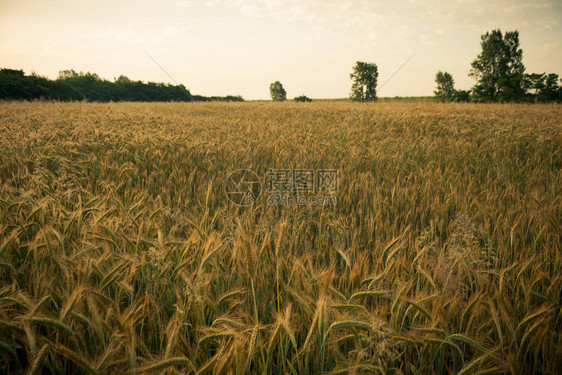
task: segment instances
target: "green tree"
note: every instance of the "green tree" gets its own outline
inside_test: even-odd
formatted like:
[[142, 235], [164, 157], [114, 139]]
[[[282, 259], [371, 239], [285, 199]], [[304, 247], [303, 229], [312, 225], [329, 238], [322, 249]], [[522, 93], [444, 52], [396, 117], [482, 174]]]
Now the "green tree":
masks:
[[529, 74], [524, 74], [524, 88], [527, 90], [535, 90], [529, 93], [532, 98], [536, 98], [539, 92], [544, 89], [545, 85], [545, 81], [546, 75], [545, 73], [541, 74], [537, 73], [533, 73]]
[[127, 77], [123, 75], [118, 76], [120, 77], [114, 79], [115, 83], [120, 84], [130, 84], [131, 82], [131, 80]]
[[313, 100], [304, 95], [300, 95], [302, 96], [295, 97], [294, 100], [297, 102], [310, 102]]
[[68, 70], [63, 70], [59, 71], [58, 78], [59, 79], [66, 79], [77, 78], [81, 75], [72, 69]]
[[544, 83], [542, 89], [538, 93], [538, 100], [542, 102], [559, 101], [561, 100], [561, 93], [562, 93], [560, 85], [558, 84], [559, 80], [559, 75], [552, 73], [548, 74], [544, 74]]
[[286, 92], [282, 85], [279, 81], [275, 81], [275, 82], [270, 84], [270, 90], [271, 98], [275, 101], [282, 101], [286, 100]]
[[524, 87], [528, 92], [527, 97], [529, 101], [540, 102], [545, 102], [562, 101], [562, 88], [559, 84], [559, 75], [552, 73], [549, 74], [545, 73], [532, 73], [530, 74], [525, 74], [523, 79]]
[[378, 69], [377, 64], [357, 61], [353, 69], [353, 71], [350, 76], [353, 82], [352, 83], [350, 98], [356, 101], [373, 101], [377, 99], [376, 90], [378, 75]]
[[443, 72], [439, 71], [436, 75], [435, 81], [437, 85], [436, 89], [434, 92], [437, 97], [441, 100], [448, 101], [452, 99], [455, 95], [454, 80], [451, 74], [447, 72]]
[[525, 92], [523, 85], [523, 75], [525, 68], [522, 62], [522, 51], [519, 47], [519, 35], [518, 31], [511, 31], [504, 34], [499, 29], [487, 33], [481, 36], [481, 43], [482, 51], [472, 63], [472, 67], [470, 75], [478, 81], [472, 90], [476, 96], [485, 100], [495, 102], [499, 100], [504, 101], [509, 101], [520, 100], [524, 98]]
[[457, 102], [468, 102], [471, 100], [470, 91], [471, 90], [457, 90], [459, 91], [455, 91], [455, 93], [452, 99], [452, 101]]

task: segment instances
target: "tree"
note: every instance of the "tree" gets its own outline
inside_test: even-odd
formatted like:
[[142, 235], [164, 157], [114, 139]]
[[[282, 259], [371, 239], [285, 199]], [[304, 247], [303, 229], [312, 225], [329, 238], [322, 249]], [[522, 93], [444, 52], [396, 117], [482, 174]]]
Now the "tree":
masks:
[[558, 84], [559, 76], [553, 73], [548, 74], [546, 73], [533, 73], [531, 74], [524, 74], [523, 81], [523, 86], [527, 93], [527, 97], [529, 101], [540, 102], [545, 102], [562, 101], [562, 87]]
[[69, 70], [65, 70], [59, 71], [58, 79], [66, 79], [75, 78], [79, 77], [79, 74], [75, 71], [71, 69]]
[[377, 99], [376, 92], [378, 73], [378, 69], [376, 64], [357, 61], [353, 68], [353, 72], [349, 75], [353, 82], [351, 90], [350, 99], [357, 101], [373, 101]]
[[542, 89], [538, 93], [538, 101], [544, 102], [559, 101], [561, 100], [561, 92], [562, 94], [561, 88], [558, 83], [559, 79], [559, 75], [552, 73], [548, 74], [544, 73], [544, 81]]
[[457, 102], [469, 102], [471, 98], [470, 95], [470, 91], [468, 90], [457, 90], [459, 91], [455, 91], [452, 101]]
[[546, 74], [533, 73], [531, 74], [524, 74], [524, 88], [527, 90], [534, 90], [534, 92], [528, 93], [533, 99], [537, 97], [540, 91], [544, 89], [545, 83]]
[[448, 101], [452, 99], [455, 95], [454, 82], [453, 78], [451, 74], [447, 72], [443, 72], [439, 71], [436, 75], [435, 81], [437, 85], [436, 89], [434, 92], [437, 97], [441, 100]]
[[114, 79], [115, 83], [120, 84], [127, 84], [131, 83], [131, 80], [127, 77], [123, 75], [118, 76], [120, 77]]
[[274, 101], [282, 101], [286, 100], [286, 92], [282, 85], [279, 81], [275, 81], [275, 82], [270, 84], [270, 93], [273, 100]]
[[520, 100], [524, 97], [523, 80], [523, 75], [525, 68], [522, 62], [522, 51], [519, 47], [519, 35], [518, 31], [507, 32], [503, 35], [499, 29], [487, 33], [481, 36], [481, 43], [482, 51], [472, 63], [472, 67], [470, 75], [475, 78], [477, 82], [473, 89], [476, 96], [489, 101], [495, 102], [499, 100], [504, 101], [509, 101]]
[[304, 95], [300, 95], [302, 96], [295, 97], [294, 100], [297, 102], [310, 102], [313, 100]]

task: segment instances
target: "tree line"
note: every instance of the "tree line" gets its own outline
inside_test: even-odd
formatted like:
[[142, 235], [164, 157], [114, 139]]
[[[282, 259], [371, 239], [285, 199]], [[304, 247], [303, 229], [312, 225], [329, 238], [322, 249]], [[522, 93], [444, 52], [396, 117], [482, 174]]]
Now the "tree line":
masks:
[[174, 85], [161, 83], [134, 81], [122, 75], [112, 81], [101, 78], [97, 74], [88, 72], [84, 73], [71, 70], [64, 70], [59, 73], [57, 79], [53, 80], [35, 74], [27, 75], [22, 70], [6, 69], [0, 69], [0, 99], [19, 100], [29, 100], [40, 99], [66, 101], [81, 100], [102, 102], [117, 101], [157, 102], [174, 101], [180, 102], [203, 101], [245, 101], [241, 96], [217, 96], [207, 97], [199, 95], [192, 95], [184, 85]]
[[508, 102], [562, 102], [562, 88], [558, 74], [551, 73], [525, 73], [525, 67], [522, 60], [523, 52], [520, 46], [518, 31], [510, 31], [503, 33], [498, 29], [481, 36], [481, 45], [482, 51], [472, 63], [469, 76], [473, 77], [477, 82], [471, 90], [455, 90], [454, 85], [454, 79], [450, 73], [438, 71], [435, 80], [437, 86], [434, 92], [437, 98], [444, 101]]
[[[439, 71], [435, 78], [436, 85], [435, 96], [442, 101], [474, 102], [562, 102], [562, 86], [558, 75], [553, 73], [525, 73], [525, 67], [522, 61], [523, 53], [520, 47], [518, 31], [509, 31], [504, 34], [498, 29], [481, 36], [481, 52], [471, 64], [470, 76], [477, 80], [472, 90], [455, 90], [453, 77], [450, 73]], [[245, 101], [241, 96], [210, 96], [193, 95], [184, 86], [150, 82], [134, 81], [124, 76], [120, 76], [112, 81], [104, 80], [94, 73], [86, 73], [69, 70], [60, 71], [57, 79], [53, 80], [33, 74], [26, 76], [22, 70], [0, 69], [0, 99], [32, 100], [41, 98], [60, 101], [81, 100], [105, 102], [112, 101], [179, 101], [183, 102], [198, 101]], [[377, 99], [378, 66], [373, 63], [357, 61], [350, 76], [352, 83], [350, 99], [356, 101], [372, 101]], [[270, 84], [270, 94], [274, 101], [286, 101], [286, 92], [279, 80]], [[302, 95], [293, 99], [299, 102], [310, 102], [310, 98]]]
[[[520, 47], [518, 31], [511, 31], [504, 34], [499, 30], [494, 30], [481, 36], [481, 52], [471, 64], [470, 76], [477, 80], [472, 90], [455, 90], [453, 77], [450, 73], [440, 71], [436, 74], [435, 81], [437, 85], [434, 93], [437, 98], [444, 101], [469, 102], [562, 102], [562, 86], [558, 75], [553, 73], [535, 73], [527, 74], [522, 60], [523, 53]], [[378, 69], [376, 64], [357, 61], [351, 74], [352, 84], [350, 99], [356, 101], [372, 101], [377, 99], [377, 87]]]

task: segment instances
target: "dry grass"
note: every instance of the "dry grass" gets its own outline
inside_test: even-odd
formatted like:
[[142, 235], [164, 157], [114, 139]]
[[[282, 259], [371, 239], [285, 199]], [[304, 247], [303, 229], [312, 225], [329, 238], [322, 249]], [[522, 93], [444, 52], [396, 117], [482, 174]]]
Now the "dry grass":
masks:
[[[530, 373], [555, 374], [562, 366], [562, 270], [561, 239], [562, 205], [562, 107], [554, 105], [476, 105], [472, 104], [319, 102], [302, 105], [293, 103], [115, 104], [1, 103], [0, 113], [0, 370], [12, 373], [277, 373]], [[238, 168], [252, 169], [262, 177], [271, 168], [339, 168], [342, 182], [336, 207], [269, 207], [263, 197], [252, 207], [242, 208], [229, 204], [222, 187], [227, 173]]]

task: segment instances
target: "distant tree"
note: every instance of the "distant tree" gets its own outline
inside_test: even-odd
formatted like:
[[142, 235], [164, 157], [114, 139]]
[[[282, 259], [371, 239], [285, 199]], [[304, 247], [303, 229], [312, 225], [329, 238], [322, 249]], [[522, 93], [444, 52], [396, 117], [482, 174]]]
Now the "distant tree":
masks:
[[350, 97], [352, 100], [359, 101], [372, 101], [377, 99], [376, 90], [378, 75], [378, 69], [377, 64], [357, 61], [353, 68], [353, 72], [349, 75], [352, 80], [352, 85]]
[[29, 80], [25, 76], [23, 70], [5, 69], [0, 69], [0, 99], [14, 99], [18, 100], [23, 99], [33, 99], [33, 96]]
[[115, 83], [120, 84], [126, 84], [131, 83], [131, 80], [127, 77], [123, 75], [121, 75], [117, 78], [115, 78]]
[[[60, 71], [57, 80], [51, 80], [33, 73], [27, 77], [22, 70], [0, 69], [0, 99], [32, 100], [36, 99], [59, 100], [63, 101], [74, 100], [83, 100], [104, 102], [117, 101], [193, 101], [192, 94], [182, 85], [174, 85], [150, 82], [132, 81], [122, 75], [113, 82], [104, 79], [93, 73], [88, 72], [84, 73], [71, 70]], [[227, 97], [226, 100], [244, 101], [241, 97]]]
[[481, 43], [482, 51], [472, 63], [472, 67], [470, 75], [475, 78], [477, 82], [473, 89], [476, 96], [485, 100], [495, 102], [499, 100], [506, 101], [522, 100], [525, 94], [523, 86], [523, 75], [525, 68], [522, 62], [522, 51], [519, 47], [519, 35], [518, 31], [506, 32], [504, 35], [499, 29], [487, 33], [481, 36]]
[[65, 70], [59, 71], [58, 78], [59, 79], [63, 79], [78, 78], [79, 76], [79, 74], [75, 71], [71, 69], [72, 70]]
[[529, 93], [531, 98], [536, 98], [541, 90], [544, 89], [545, 83], [545, 73], [541, 74], [537, 73], [533, 73], [529, 74], [524, 74], [524, 88], [527, 90], [535, 90]]
[[557, 101], [561, 101], [562, 88], [559, 84], [559, 75], [551, 73], [549, 74], [545, 74], [543, 86], [539, 91], [537, 97], [538, 95], [538, 101], [544, 102]]
[[449, 101], [455, 96], [454, 82], [453, 78], [451, 74], [447, 72], [443, 72], [439, 71], [436, 75], [435, 81], [437, 85], [436, 89], [434, 93], [440, 100]]
[[226, 95], [228, 96], [224, 97], [223, 101], [236, 102], [244, 102], [244, 100], [242, 96], [238, 95]]
[[523, 78], [523, 86], [526, 91], [527, 89], [527, 97], [529, 101], [540, 102], [562, 101], [562, 88], [559, 84], [559, 75], [552, 73], [548, 74], [544, 73], [541, 74], [537, 73], [533, 73], [529, 74], [525, 74]]
[[273, 101], [282, 101], [286, 100], [286, 92], [282, 85], [279, 81], [275, 81], [275, 82], [270, 84], [270, 94]]
[[468, 90], [457, 90], [459, 91], [455, 91], [453, 98], [452, 96], [452, 101], [457, 102], [469, 102], [471, 99], [470, 91]]
[[294, 100], [297, 102], [310, 102], [313, 100], [304, 95], [300, 95], [302, 96], [295, 97]]
[[19, 70], [4, 68], [3, 67], [0, 71], [0, 72], [3, 76], [16, 78], [20, 79], [24, 77], [25, 75], [23, 71], [24, 70]]

